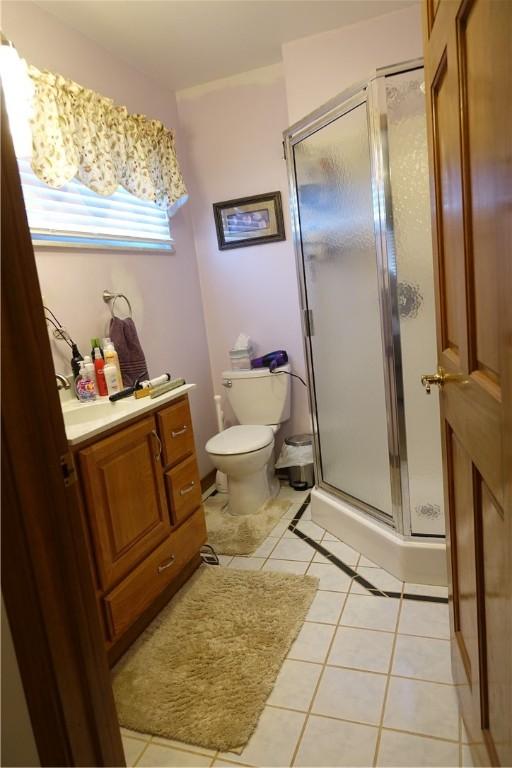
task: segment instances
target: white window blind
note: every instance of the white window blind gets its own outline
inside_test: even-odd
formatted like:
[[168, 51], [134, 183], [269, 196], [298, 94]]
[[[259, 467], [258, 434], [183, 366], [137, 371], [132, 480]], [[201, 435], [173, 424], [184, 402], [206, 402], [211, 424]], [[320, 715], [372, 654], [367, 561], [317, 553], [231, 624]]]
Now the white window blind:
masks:
[[38, 179], [33, 172], [27, 159], [18, 159], [18, 163], [30, 230], [35, 244], [53, 244], [148, 250], [174, 250], [167, 213], [152, 202], [139, 199], [120, 187], [113, 195], [105, 197], [94, 192], [77, 180], [73, 180], [58, 189], [54, 189]]

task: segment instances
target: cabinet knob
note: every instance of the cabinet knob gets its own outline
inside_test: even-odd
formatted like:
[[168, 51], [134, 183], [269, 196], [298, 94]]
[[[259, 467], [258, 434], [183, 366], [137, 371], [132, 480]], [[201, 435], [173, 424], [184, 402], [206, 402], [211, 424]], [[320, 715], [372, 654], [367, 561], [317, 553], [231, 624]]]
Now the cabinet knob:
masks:
[[175, 438], [185, 433], [186, 433], [187, 429], [188, 429], [187, 425], [184, 425], [182, 428], [176, 431], [171, 431], [171, 437], [174, 438]]
[[172, 565], [175, 561], [175, 555], [171, 555], [168, 559], [159, 564], [157, 568], [157, 572], [160, 573], [172, 566]]

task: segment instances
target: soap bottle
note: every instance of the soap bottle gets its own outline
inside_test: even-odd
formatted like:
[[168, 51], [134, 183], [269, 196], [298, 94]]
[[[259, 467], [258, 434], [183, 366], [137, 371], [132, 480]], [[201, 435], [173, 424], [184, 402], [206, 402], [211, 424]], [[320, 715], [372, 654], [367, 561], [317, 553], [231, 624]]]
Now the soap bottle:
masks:
[[76, 380], [75, 385], [76, 392], [78, 399], [82, 402], [88, 402], [96, 400], [96, 389], [94, 381], [86, 367], [85, 361], [82, 361], [79, 372], [79, 376]]
[[86, 355], [83, 359], [83, 364], [89, 376], [95, 384], [95, 387], [97, 391], [96, 373], [94, 364], [91, 359], [90, 355]]
[[103, 347], [105, 363], [107, 364], [109, 363], [115, 366], [117, 373], [118, 388], [121, 390], [123, 389], [123, 384], [122, 377], [118, 355], [113, 343], [109, 338], [103, 338]]
[[99, 347], [95, 347], [94, 352], [94, 365], [96, 376], [96, 380], [98, 392], [100, 396], [107, 396], [108, 392], [104, 372], [104, 368], [105, 364]]
[[103, 371], [108, 393], [109, 396], [115, 394], [121, 390], [119, 386], [118, 373], [116, 366], [111, 362], [107, 362], [104, 366]]

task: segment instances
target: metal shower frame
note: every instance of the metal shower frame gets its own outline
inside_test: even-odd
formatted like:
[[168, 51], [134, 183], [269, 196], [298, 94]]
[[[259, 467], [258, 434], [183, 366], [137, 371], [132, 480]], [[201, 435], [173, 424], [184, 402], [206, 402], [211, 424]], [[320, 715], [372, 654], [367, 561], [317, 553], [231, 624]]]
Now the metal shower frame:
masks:
[[[297, 272], [300, 289], [303, 339], [309, 387], [308, 391], [313, 424], [314, 457], [317, 486], [325, 490], [369, 515], [377, 522], [394, 529], [403, 536], [412, 538], [411, 524], [403, 379], [397, 283], [397, 270], [389, 167], [388, 128], [385, 83], [386, 77], [423, 68], [422, 58], [377, 69], [373, 75], [345, 90], [283, 132], [289, 186], [291, 215]], [[323, 478], [320, 441], [318, 431], [317, 404], [311, 340], [314, 318], [308, 305], [297, 193], [294, 154], [294, 145], [362, 104], [366, 105], [371, 168], [372, 195], [385, 388], [392, 509], [392, 517], [326, 482]]]

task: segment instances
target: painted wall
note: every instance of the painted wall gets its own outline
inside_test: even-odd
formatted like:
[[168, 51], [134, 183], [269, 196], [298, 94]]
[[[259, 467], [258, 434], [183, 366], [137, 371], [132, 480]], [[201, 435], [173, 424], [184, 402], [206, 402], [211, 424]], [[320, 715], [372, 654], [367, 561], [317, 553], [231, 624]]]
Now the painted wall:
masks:
[[[190, 218], [190, 205], [186, 204], [172, 220], [172, 232], [176, 242], [176, 252], [172, 254], [148, 254], [76, 249], [56, 250], [40, 249], [36, 254], [42, 293], [46, 302], [77, 341], [83, 355], [89, 349], [91, 337], [105, 335], [110, 313], [100, 297], [105, 288], [125, 293], [129, 297], [151, 376], [167, 371], [197, 383], [199, 388], [190, 394], [201, 475], [205, 475], [212, 467], [202, 447], [216, 430], [209, 358], [197, 265]], [[14, 43], [23, 57], [36, 66], [53, 70], [107, 95], [134, 112], [140, 112], [159, 119], [176, 131], [178, 155], [186, 177], [186, 160], [178, 124], [175, 96], [148, 79], [32, 3], [3, 2], [3, 31]], [[69, 373], [68, 348], [64, 343], [51, 340], [57, 372]]]
[[[259, 354], [282, 348], [288, 351], [294, 371], [304, 376], [304, 367], [295, 263], [288, 210], [286, 165], [282, 154], [282, 132], [288, 123], [283, 67], [278, 64], [177, 92], [177, 101], [182, 137], [188, 150], [192, 218], [201, 282], [214, 388], [221, 395], [221, 373], [229, 367], [228, 351], [241, 331], [250, 335]], [[223, 251], [218, 250], [212, 207], [214, 202], [276, 190], [282, 193], [286, 233], [286, 241]], [[305, 387], [294, 379], [292, 386], [292, 418], [282, 429], [281, 436], [309, 430], [309, 419]]]
[[376, 68], [397, 63], [422, 56], [421, 7], [419, 3], [403, 10], [387, 14], [362, 22], [303, 38], [284, 44], [282, 48], [289, 119], [290, 123], [297, 121], [343, 90], [368, 76]]
[[1, 695], [3, 703], [1, 715], [1, 754], [0, 758], [2, 766], [40, 766], [40, 762], [18, 664], [15, 652], [12, 635], [2, 596], [1, 603]]

